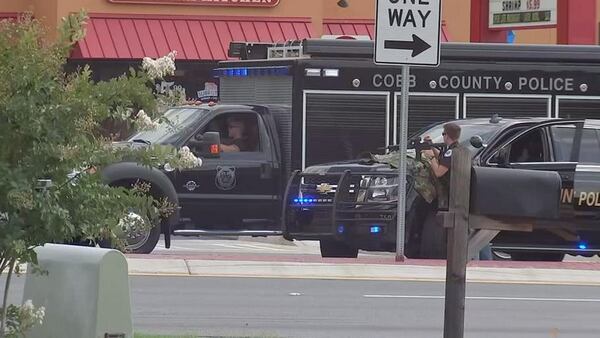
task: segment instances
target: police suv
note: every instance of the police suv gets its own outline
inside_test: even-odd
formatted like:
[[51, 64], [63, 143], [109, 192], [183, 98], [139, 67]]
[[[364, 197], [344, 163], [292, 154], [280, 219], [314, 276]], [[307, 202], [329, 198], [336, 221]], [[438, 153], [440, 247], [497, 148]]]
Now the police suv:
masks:
[[[553, 171], [559, 172], [562, 182], [560, 220], [546, 224], [544, 228], [530, 232], [501, 231], [492, 242], [494, 251], [510, 254], [513, 260], [562, 260], [565, 254], [591, 256], [600, 252], [600, 153], [600, 120], [524, 118], [520, 119], [505, 119], [495, 116], [489, 119], [470, 119], [456, 120], [462, 130], [459, 142], [473, 152], [473, 165], [480, 166]], [[284, 236], [289, 239], [320, 241], [322, 256], [327, 257], [356, 257], [359, 249], [375, 251], [395, 251], [396, 239], [396, 218], [398, 186], [397, 168], [399, 157], [371, 155], [358, 160], [316, 165], [295, 172], [290, 180], [284, 199]], [[429, 196], [436, 187], [429, 188], [423, 184], [435, 185], [426, 167], [419, 168], [418, 154], [414, 152], [404, 161], [408, 161], [406, 216], [406, 256], [416, 258], [445, 258], [446, 238], [445, 230], [437, 221], [438, 202], [444, 197], [439, 195], [434, 200]], [[442, 140], [443, 123], [438, 123], [413, 135], [411, 143], [418, 153], [426, 145], [418, 142], [426, 136], [431, 136], [436, 147]], [[488, 191], [491, 195], [510, 196], [510, 186], [503, 192]]]

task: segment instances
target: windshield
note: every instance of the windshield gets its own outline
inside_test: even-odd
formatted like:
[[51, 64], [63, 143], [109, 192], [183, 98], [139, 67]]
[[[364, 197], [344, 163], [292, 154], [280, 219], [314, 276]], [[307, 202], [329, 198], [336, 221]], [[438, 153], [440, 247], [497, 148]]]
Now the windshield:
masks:
[[[463, 124], [465, 125], [460, 125], [461, 129], [461, 135], [459, 139], [459, 143], [472, 149], [476, 149], [471, 146], [470, 141], [471, 136], [479, 135], [483, 140], [484, 144], [488, 143], [499, 127], [498, 125], [488, 124]], [[433, 143], [443, 143], [443, 138], [442, 134], [443, 130], [443, 124], [439, 124], [421, 133], [416, 135], [422, 139], [426, 136], [430, 136]]]
[[143, 141], [153, 143], [172, 143], [180, 136], [182, 132], [195, 125], [198, 120], [202, 117], [207, 110], [198, 108], [174, 108], [168, 110], [163, 116], [168, 120], [160, 123], [157, 128], [150, 130], [140, 132], [130, 137], [129, 141]]

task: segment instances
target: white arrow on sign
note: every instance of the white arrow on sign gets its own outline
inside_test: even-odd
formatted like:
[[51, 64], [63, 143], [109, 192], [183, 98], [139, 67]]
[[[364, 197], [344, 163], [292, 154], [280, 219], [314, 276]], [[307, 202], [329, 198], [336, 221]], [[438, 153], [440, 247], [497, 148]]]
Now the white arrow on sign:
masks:
[[441, 20], [441, 0], [377, 0], [376, 27], [374, 62], [380, 64], [418, 65], [429, 66], [438, 66], [440, 57], [439, 52]]

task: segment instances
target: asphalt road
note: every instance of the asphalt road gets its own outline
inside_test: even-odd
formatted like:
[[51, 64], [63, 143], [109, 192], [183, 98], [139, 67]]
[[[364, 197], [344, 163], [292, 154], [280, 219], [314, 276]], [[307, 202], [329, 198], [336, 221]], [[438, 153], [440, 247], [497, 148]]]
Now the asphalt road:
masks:
[[[418, 337], [427, 338], [442, 337], [444, 305], [444, 283], [324, 280], [178, 277], [131, 277], [134, 324], [137, 332], [156, 333], [190, 333], [205, 336], [305, 337], [311, 338]], [[477, 283], [467, 285], [466, 322], [466, 337], [504, 338], [509, 337], [537, 338], [570, 337], [595, 337], [600, 331], [600, 287], [577, 286], [484, 284]], [[20, 302], [24, 278], [18, 278], [11, 289], [10, 301]]]

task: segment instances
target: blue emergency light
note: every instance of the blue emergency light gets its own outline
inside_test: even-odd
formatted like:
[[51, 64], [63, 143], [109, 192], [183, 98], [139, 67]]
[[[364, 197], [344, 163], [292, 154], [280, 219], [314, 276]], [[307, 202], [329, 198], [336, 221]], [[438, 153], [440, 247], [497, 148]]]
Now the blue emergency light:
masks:
[[381, 227], [376, 225], [370, 227], [370, 233], [376, 234], [374, 233], [380, 233], [381, 231]]
[[292, 200], [294, 204], [300, 204], [302, 205], [314, 203], [332, 203], [333, 199], [328, 198], [324, 199], [320, 199], [311, 197], [297, 197]]
[[583, 250], [587, 249], [587, 244], [585, 243], [581, 243], [578, 245], [579, 249]]
[[213, 77], [238, 77], [261, 76], [281, 76], [290, 75], [290, 71], [289, 67], [285, 66], [272, 66], [270, 67], [240, 67], [224, 68], [220, 68], [213, 70]]

